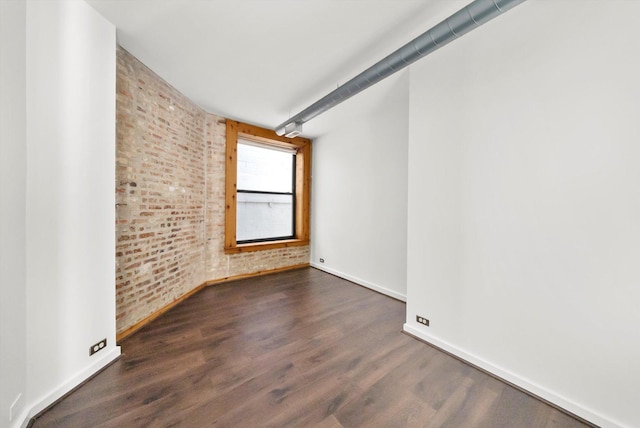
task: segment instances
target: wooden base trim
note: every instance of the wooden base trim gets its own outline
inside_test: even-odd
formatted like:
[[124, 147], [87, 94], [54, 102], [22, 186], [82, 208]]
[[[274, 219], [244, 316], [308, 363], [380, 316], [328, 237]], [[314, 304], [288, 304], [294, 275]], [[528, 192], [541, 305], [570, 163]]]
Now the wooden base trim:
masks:
[[116, 337], [116, 341], [118, 344], [123, 340], [149, 323], [155, 319], [202, 289], [207, 286], [207, 281], [198, 286], [188, 292], [167, 305], [131, 326], [127, 328], [121, 332], [117, 333]]
[[309, 267], [311, 265], [308, 263], [304, 263], [295, 265], [272, 269], [254, 272], [252, 273], [237, 275], [218, 279], [207, 281], [206, 284], [207, 286], [240, 280], [255, 277], [298, 269]]
[[229, 282], [249, 278], [291, 270], [309, 267], [310, 263], [305, 263], [296, 265], [261, 271], [252, 273], [233, 276], [207, 281], [199, 285], [182, 296], [131, 326], [116, 334], [116, 341], [118, 344], [123, 340], [163, 314], [207, 286]]

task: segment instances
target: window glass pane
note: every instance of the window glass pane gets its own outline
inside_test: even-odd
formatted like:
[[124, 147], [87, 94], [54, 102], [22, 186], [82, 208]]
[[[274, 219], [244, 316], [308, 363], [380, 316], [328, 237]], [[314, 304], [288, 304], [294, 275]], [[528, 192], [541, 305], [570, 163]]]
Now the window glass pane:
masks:
[[237, 190], [247, 190], [277, 192], [292, 192], [293, 180], [293, 154], [265, 147], [258, 147], [238, 142], [237, 149]]
[[237, 209], [236, 209], [237, 221], [236, 240], [239, 242], [248, 240], [265, 239], [283, 237], [292, 237], [294, 233], [293, 228], [293, 195], [281, 195], [250, 193], [237, 193]]

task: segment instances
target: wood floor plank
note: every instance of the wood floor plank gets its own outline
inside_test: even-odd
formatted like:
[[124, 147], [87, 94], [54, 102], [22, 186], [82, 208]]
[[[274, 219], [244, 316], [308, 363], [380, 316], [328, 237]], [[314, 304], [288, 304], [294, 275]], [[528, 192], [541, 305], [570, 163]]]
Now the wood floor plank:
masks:
[[207, 287], [170, 310], [122, 342], [123, 355], [119, 360], [35, 420], [33, 427], [316, 427], [322, 428], [377, 427], [583, 427], [588, 425], [438, 350], [401, 333], [405, 315], [404, 304], [315, 269], [307, 268]]

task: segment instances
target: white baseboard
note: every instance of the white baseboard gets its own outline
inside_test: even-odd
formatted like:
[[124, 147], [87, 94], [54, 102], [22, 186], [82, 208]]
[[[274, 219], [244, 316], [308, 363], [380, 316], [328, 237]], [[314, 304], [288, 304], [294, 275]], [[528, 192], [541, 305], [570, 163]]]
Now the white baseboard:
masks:
[[23, 421], [20, 427], [26, 428], [30, 420], [66, 394], [78, 386], [119, 357], [121, 353], [120, 347], [116, 346], [107, 353], [84, 369], [80, 371], [49, 393], [34, 403], [23, 412], [21, 416]]
[[405, 323], [403, 327], [404, 331], [437, 347], [463, 360], [488, 372], [535, 395], [590, 422], [603, 428], [626, 428], [624, 425], [609, 418], [601, 415], [578, 404], [533, 382], [514, 374], [457, 347], [451, 344], [410, 325]]
[[401, 301], [406, 302], [406, 295], [397, 292], [370, 282], [364, 280], [338, 271], [327, 267], [322, 264], [311, 262], [310, 265], [315, 268], [339, 277], [354, 283], [373, 290], [393, 298]]

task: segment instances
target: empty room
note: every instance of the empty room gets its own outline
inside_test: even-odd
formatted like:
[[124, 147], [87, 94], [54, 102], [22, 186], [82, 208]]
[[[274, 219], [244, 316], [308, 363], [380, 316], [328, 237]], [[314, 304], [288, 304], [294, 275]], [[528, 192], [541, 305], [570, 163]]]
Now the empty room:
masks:
[[0, 428], [53, 427], [640, 427], [640, 6], [639, 0], [0, 0]]

